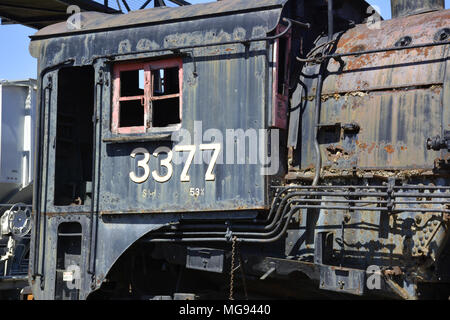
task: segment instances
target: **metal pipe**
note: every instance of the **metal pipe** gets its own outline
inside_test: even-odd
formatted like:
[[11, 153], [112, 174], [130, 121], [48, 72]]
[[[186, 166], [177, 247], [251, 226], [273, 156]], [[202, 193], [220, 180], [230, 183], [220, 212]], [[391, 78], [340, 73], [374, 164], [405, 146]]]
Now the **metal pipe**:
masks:
[[[244, 243], [267, 243], [274, 242], [280, 239], [286, 231], [293, 214], [298, 208], [294, 206], [289, 212], [288, 217], [284, 226], [280, 233], [272, 238], [264, 239], [242, 238], [238, 238], [237, 241]], [[201, 242], [228, 242], [228, 240], [225, 236], [218, 238], [195, 238], [163, 239], [143, 239], [142, 242]]]
[[334, 11], [333, 0], [328, 0], [328, 41], [330, 41], [333, 39], [334, 31]]
[[[303, 196], [328, 196], [335, 197], [339, 196], [356, 197], [388, 197], [388, 193], [376, 192], [338, 192], [332, 191], [326, 192], [308, 191], [304, 190], [306, 191], [296, 193], [296, 195]], [[410, 197], [417, 198], [450, 198], [450, 193], [407, 193], [395, 192], [390, 195], [391, 198], [399, 197], [400, 198], [406, 198]]]
[[[277, 208], [277, 212], [273, 220], [269, 225], [263, 226], [258, 226], [246, 224], [237, 224], [232, 226], [233, 231], [239, 230], [254, 231], [258, 230], [263, 231], [272, 229], [274, 226], [278, 226], [285, 213], [286, 208], [294, 202], [301, 203], [329, 202], [342, 203], [379, 204], [387, 204], [389, 201], [379, 200], [351, 200], [329, 199], [292, 199], [293, 197], [300, 196], [341, 196], [349, 197], [354, 196], [360, 197], [363, 196], [370, 196], [387, 197], [387, 193], [370, 193], [352, 192], [348, 193], [324, 192], [293, 192], [286, 195]], [[415, 212], [450, 212], [449, 210], [434, 208], [427, 209], [423, 208], [400, 208], [392, 210], [384, 207], [345, 206], [308, 205], [297, 205], [304, 209], [311, 208], [318, 209], [353, 210], [388, 212], [400, 212], [404, 211]], [[225, 229], [229, 227], [225, 224], [190, 224], [177, 227], [178, 231], [182, 229], [187, 230], [192, 229], [197, 230], [201, 229], [205, 230], [218, 229]], [[391, 201], [393, 205], [404, 204], [444, 204], [448, 202], [444, 200], [439, 202], [433, 201]], [[428, 195], [432, 198], [438, 198], [449, 197], [449, 194], [444, 195], [438, 194], [419, 194], [415, 193], [407, 194], [399, 193], [400, 197], [427, 197]], [[253, 221], [256, 223], [269, 222], [274, 211], [275, 206], [273, 205], [268, 217], [265, 221]], [[278, 198], [284, 193], [287, 188], [278, 193], [274, 203], [276, 203]], [[222, 233], [207, 233], [207, 235], [217, 235]], [[246, 233], [236, 233], [239, 236], [248, 234]], [[175, 235], [178, 233], [174, 232], [166, 235]], [[398, 196], [398, 193], [394, 193], [392, 197]], [[296, 187], [292, 186], [287, 189], [292, 189]], [[281, 210], [284, 213], [280, 216]], [[272, 230], [271, 234], [276, 230]]]
[[[44, 126], [42, 130], [43, 132], [43, 139], [46, 139], [44, 143], [47, 147], [46, 150], [46, 154], [47, 164], [45, 172], [45, 179], [46, 187], [43, 193], [43, 201], [44, 213], [46, 210], [48, 190], [47, 184], [48, 180], [48, 163], [50, 146], [50, 142], [51, 136], [50, 137], [51, 115], [51, 110], [52, 102], [51, 104], [52, 84], [52, 78], [50, 75], [47, 80], [47, 86], [43, 89], [48, 92], [48, 105], [47, 102], [47, 98], [45, 95], [45, 109], [39, 111], [44, 114], [48, 112], [47, 121], [47, 127], [43, 121]], [[38, 264], [38, 269], [37, 273], [41, 275], [40, 288], [44, 291], [45, 282], [44, 278], [45, 270], [45, 256], [43, 254], [41, 264]], [[46, 244], [46, 221], [44, 220], [41, 233], [42, 233], [42, 253], [45, 254]], [[41, 238], [39, 233], [36, 237], [36, 239], [39, 235], [39, 243]], [[47, 128], [47, 132], [48, 133], [44, 134], [45, 128]], [[37, 258], [39, 260], [41, 255], [39, 254]], [[39, 229], [41, 223], [39, 220]], [[41, 184], [39, 188], [42, 188]], [[41, 194], [38, 195], [41, 197]], [[39, 219], [40, 221], [40, 214]]]
[[[294, 207], [290, 206], [294, 203], [311, 202], [333, 202], [321, 199], [291, 199], [299, 195], [317, 195], [323, 193], [317, 192], [312, 194], [307, 192], [295, 192], [293, 193], [288, 193], [277, 208], [277, 214], [272, 222], [272, 226], [277, 226], [269, 232], [244, 232], [251, 230], [268, 230], [267, 226], [262, 228], [249, 225], [240, 225], [232, 226], [232, 235], [239, 237], [238, 241], [253, 243], [265, 243], [279, 240], [286, 231], [293, 214], [297, 209], [314, 209], [371, 211], [396, 213], [401, 212], [429, 212], [450, 213], [450, 210], [433, 208], [397, 208], [393, 209], [384, 207], [342, 206], [310, 205], [303, 205], [299, 204]], [[170, 232], [155, 233], [151, 235], [161, 238], [154, 238], [143, 240], [150, 242], [225, 242], [229, 240], [227, 231], [229, 226], [223, 225], [193, 224], [195, 225], [185, 225], [177, 230]], [[227, 229], [222, 232], [198, 232], [199, 229], [205, 229], [210, 230], [215, 228]], [[325, 194], [349, 196], [357, 193], [335, 193], [325, 193]], [[429, 195], [432, 197], [441, 197], [444, 195], [430, 194], [420, 194], [419, 197], [426, 197]], [[365, 202], [362, 200], [347, 200], [348, 203]], [[400, 194], [403, 196], [417, 197], [418, 194]], [[281, 192], [278, 192], [277, 197], [281, 196], [287, 188], [283, 188]], [[237, 229], [248, 229], [243, 232], [233, 232]], [[286, 215], [288, 208], [292, 208], [287, 216]], [[190, 230], [196, 231], [184, 231], [179, 229]], [[405, 200], [398, 203], [407, 203]], [[389, 195], [380, 193], [385, 197]], [[279, 230], [283, 224], [282, 231]], [[288, 188], [295, 188], [294, 185]], [[287, 220], [282, 224], [283, 219]], [[368, 194], [373, 196], [373, 192]], [[283, 212], [280, 217], [281, 210]]]
[[437, 42], [421, 44], [407, 46], [401, 47], [391, 47], [380, 49], [369, 50], [365, 51], [361, 51], [350, 53], [335, 54], [326, 56], [323, 57], [326, 58], [330, 58], [334, 59], [342, 57], [351, 56], [355, 56], [367, 54], [378, 53], [383, 53], [385, 52], [396, 51], [414, 49], [429, 47], [435, 46], [448, 45], [450, 44], [450, 41], [445, 41], [443, 42]]
[[[246, 225], [239, 225], [238, 227], [244, 231], [248, 231], [259, 230], [264, 231], [269, 230], [276, 225], [275, 229], [265, 233], [263, 232], [245, 232], [237, 233], [233, 232], [233, 235], [244, 236], [265, 237], [273, 235], [279, 228], [280, 225], [283, 218], [286, 214], [287, 209], [292, 203], [301, 201], [303, 199], [289, 199], [297, 195], [294, 193], [292, 194], [288, 194], [283, 200], [277, 209], [277, 214], [275, 217], [273, 222], [268, 226], [260, 227], [262, 226]], [[229, 229], [227, 225], [200, 225], [189, 225], [186, 227], [190, 228], [199, 229], [203, 228], [209, 230], [219, 228], [225, 228]], [[206, 236], [213, 235], [221, 235], [226, 236], [226, 232], [219, 233], [217, 232], [209, 232], [199, 233], [197, 232], [190, 235], [202, 235]], [[179, 234], [185, 235], [186, 233], [182, 231], [178, 232], [174, 232], [156, 233], [153, 235], [163, 235], [168, 236], [181, 235]], [[237, 225], [232, 227], [233, 231], [236, 230]], [[280, 211], [284, 211], [283, 212], [280, 217]], [[290, 219], [285, 223], [288, 224]]]
[[[0, 207], [11, 207], [15, 204], [0, 204]], [[32, 207], [32, 205], [28, 205], [25, 204], [21, 205], [21, 207]]]
[[[320, 127], [319, 126], [320, 122], [321, 102], [322, 91], [323, 85], [323, 76], [326, 71], [326, 65], [328, 64], [328, 60], [323, 60], [320, 67], [317, 82], [316, 94], [315, 109], [315, 117], [314, 140], [314, 147], [316, 159], [315, 166], [315, 175], [313, 181], [312, 186], [317, 186], [319, 182], [320, 178], [322, 163], [322, 156], [320, 150], [320, 146], [318, 138], [319, 134]], [[332, 41], [334, 33], [334, 13], [333, 0], [328, 0], [328, 42]], [[324, 52], [326, 46], [324, 46], [321, 52]]]
[[[271, 186], [272, 188], [277, 189], [289, 188], [290, 189], [318, 189], [316, 190], [325, 189], [341, 189], [345, 188], [352, 189], [386, 189], [389, 187], [385, 186], [376, 186], [356, 185], [323, 185], [319, 186], [301, 185], [290, 185], [289, 187], [281, 186]], [[281, 191], [285, 193], [286, 190]]]
[[[316, 191], [311, 192], [303, 191], [305, 192], [299, 192], [295, 195], [304, 196], [326, 196], [335, 197], [339, 196], [356, 197], [388, 197], [388, 193], [374, 192], [372, 193], [370, 192], [314, 192]], [[395, 192], [390, 195], [391, 198], [397, 198], [395, 197], [404, 198], [450, 198], [450, 194], [448, 193], [443, 194], [433, 193], [401, 193]]]
[[152, 0], [148, 0], [144, 3], [143, 3], [139, 9], [140, 10], [144, 9], [150, 2]]
[[97, 161], [101, 161], [97, 157], [97, 146], [99, 142], [97, 138], [99, 117], [98, 115], [102, 115], [103, 84], [104, 80], [103, 79], [104, 73], [100, 69], [97, 73], [98, 78], [95, 85], [95, 98], [93, 114], [93, 138], [92, 136], [93, 144], [93, 154], [91, 175], [92, 181], [91, 207], [90, 236], [90, 242], [88, 258], [89, 260], [88, 268], [87, 272], [93, 276], [95, 273], [95, 265], [96, 251], [97, 235], [98, 213], [98, 197], [96, 175], [98, 173], [100, 166], [97, 166]]
[[[268, 218], [263, 221], [253, 221], [253, 224], [240, 224], [232, 225], [232, 230], [249, 231], [266, 231], [271, 229], [281, 221], [285, 213], [285, 208], [293, 202], [297, 202], [300, 200], [298, 199], [289, 200], [296, 195], [294, 194], [288, 194], [277, 208], [277, 213], [272, 222], [270, 218]], [[225, 229], [230, 226], [226, 224], [190, 224], [188, 225], [182, 225], [176, 228], [181, 229], [192, 229], [190, 228], [199, 229], [205, 229], [209, 230], [214, 229]], [[269, 225], [262, 226], [261, 224], [270, 222]], [[254, 223], [260, 224], [255, 226]], [[280, 213], [283, 209], [283, 214]], [[270, 210], [273, 211], [274, 207]]]
[[[153, 235], [166, 236], [175, 236], [179, 235], [186, 236], [226, 236], [227, 231], [219, 232], [207, 232], [209, 231], [201, 232], [196, 231], [192, 232], [182, 231], [174, 230], [176, 231], [169, 231], [161, 233], [156, 233]], [[243, 237], [251, 237], [260, 238], [271, 237], [279, 231], [281, 224], [282, 219], [276, 224], [276, 228], [267, 232], [248, 232], [254, 230], [243, 230], [243, 232], [234, 232], [235, 229], [233, 227], [232, 236]], [[290, 200], [289, 204], [284, 207], [283, 211], [282, 218], [286, 216], [289, 205], [299, 200], [295, 199], [294, 200]]]
[[[313, 187], [308, 185], [291, 185], [287, 187], [283, 186], [272, 186], [272, 188], [279, 189], [287, 188], [290, 189], [387, 189], [389, 186], [354, 185], [325, 185], [317, 186]], [[416, 189], [421, 190], [419, 189], [426, 190], [450, 190], [450, 186], [425, 186], [415, 185], [417, 186], [409, 185], [403, 186], [393, 186], [393, 189], [400, 190], [404, 189], [407, 190]], [[283, 190], [284, 193], [287, 190]]]
[[129, 13], [131, 10], [127, 2], [125, 1], [127, 0], [122, 0], [122, 2], [126, 8]]
[[[274, 235], [276, 232], [276, 229], [268, 233], [233, 233], [233, 236], [241, 236], [237, 241], [252, 243], [264, 243], [278, 241], [286, 231], [293, 214], [296, 210], [312, 208], [344, 210], [358, 210], [361, 208], [355, 207], [339, 207], [309, 206], [304, 206], [298, 205], [291, 208], [283, 228], [278, 234]], [[205, 233], [197, 232], [167, 232], [165, 233], [155, 233], [154, 236], [162, 236], [173, 237], [169, 239], [163, 238], [156, 238], [144, 239], [141, 241], [148, 242], [216, 242], [214, 241], [223, 242], [228, 241], [226, 232], [221, 233], [219, 232], [203, 232]], [[435, 210], [425, 209], [409, 210], [409, 208], [406, 208], [400, 211], [425, 212], [450, 212], [450, 210]], [[364, 208], [364, 211], [391, 211], [386, 208]], [[250, 238], [251, 237], [262, 237], [271, 236], [275, 235], [268, 239]], [[209, 236], [223, 236], [219, 238], [212, 238]], [[190, 238], [187, 236], [194, 236], [198, 238]], [[182, 237], [178, 239], [174, 238], [175, 236]], [[287, 206], [284, 211], [286, 213]]]
[[317, 81], [317, 85], [315, 107], [315, 117], [314, 124], [315, 122], [314, 135], [314, 147], [316, 159], [315, 164], [315, 174], [312, 186], [317, 186], [320, 179], [321, 168], [322, 164], [322, 160], [318, 138], [320, 128], [319, 125], [320, 121], [321, 99], [323, 84], [323, 73], [325, 63], [321, 63], [319, 75]]
[[336, 60], [342, 57], [355, 56], [363, 55], [368, 54], [381, 53], [395, 51], [424, 48], [435, 46], [449, 45], [450, 41], [445, 41], [441, 42], [437, 42], [421, 44], [407, 46], [401, 47], [391, 47], [379, 49], [360, 51], [356, 52], [340, 53], [328, 55], [321, 56], [319, 59], [315, 58], [307, 59], [302, 59], [297, 57], [297, 60], [307, 63], [310, 62], [321, 62], [328, 59], [334, 59]]

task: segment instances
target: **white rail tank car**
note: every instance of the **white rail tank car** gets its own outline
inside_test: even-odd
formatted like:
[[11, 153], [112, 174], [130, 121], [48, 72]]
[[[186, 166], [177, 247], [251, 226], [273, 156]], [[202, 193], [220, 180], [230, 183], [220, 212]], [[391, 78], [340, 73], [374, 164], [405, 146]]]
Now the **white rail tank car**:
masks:
[[34, 142], [34, 122], [36, 110], [36, 94], [37, 88], [35, 80], [30, 79], [21, 81], [0, 81], [0, 217], [0, 296], [6, 296], [11, 297], [11, 290], [17, 292], [26, 285], [29, 248], [29, 237], [31, 226], [31, 212]]

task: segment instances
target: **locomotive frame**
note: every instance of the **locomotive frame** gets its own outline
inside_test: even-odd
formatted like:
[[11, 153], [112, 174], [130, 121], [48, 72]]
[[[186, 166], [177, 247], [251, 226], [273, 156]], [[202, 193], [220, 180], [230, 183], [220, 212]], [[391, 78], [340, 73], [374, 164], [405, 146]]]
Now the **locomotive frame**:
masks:
[[[89, 13], [83, 14], [84, 27], [69, 32], [64, 23], [45, 28], [32, 37], [31, 53], [38, 58], [41, 93], [34, 203], [34, 224], [30, 262], [30, 277], [34, 297], [42, 299], [85, 299], [89, 297], [189, 298], [223, 297], [224, 288], [230, 287], [230, 295], [255, 296], [301, 296], [301, 287], [322, 296], [318, 288], [348, 294], [391, 295], [408, 299], [417, 297], [427, 285], [436, 283], [448, 290], [448, 234], [447, 137], [445, 133], [448, 96], [448, 41], [438, 34], [446, 34], [447, 10], [384, 21], [378, 31], [366, 26], [368, 5], [363, 1], [294, 2], [285, 0], [231, 1], [177, 8], [156, 8], [118, 16]], [[267, 163], [240, 163], [231, 165], [217, 161], [225, 152], [216, 135], [195, 137], [199, 120], [209, 130], [241, 129], [244, 134], [255, 127], [264, 137], [256, 142], [269, 152], [278, 169], [267, 176], [261, 173]], [[368, 268], [378, 267], [379, 287], [367, 290]], [[236, 294], [226, 275], [234, 278], [238, 259], [242, 286]], [[193, 133], [194, 143], [171, 139], [181, 128]], [[190, 155], [182, 165], [171, 164], [176, 152]], [[285, 279], [296, 279], [292, 288], [279, 289]], [[412, 123], [417, 125], [409, 141], [404, 129]], [[397, 72], [406, 70], [413, 81], [404, 81]], [[402, 126], [393, 125], [393, 117], [404, 118]], [[427, 32], [421, 33], [411, 24], [424, 26]], [[209, 151], [208, 163], [197, 160]], [[360, 105], [371, 107], [373, 111], [360, 111]], [[393, 29], [393, 37], [385, 37], [385, 31]], [[365, 36], [369, 32], [375, 41]]]

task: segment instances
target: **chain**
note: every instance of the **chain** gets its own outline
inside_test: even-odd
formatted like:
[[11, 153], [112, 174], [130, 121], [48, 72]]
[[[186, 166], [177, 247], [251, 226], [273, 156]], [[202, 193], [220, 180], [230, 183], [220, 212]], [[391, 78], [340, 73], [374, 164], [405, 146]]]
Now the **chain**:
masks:
[[234, 300], [233, 296], [234, 282], [235, 261], [235, 254], [237, 237], [233, 237], [232, 240], [232, 251], [231, 260], [230, 279], [230, 285], [229, 300]]

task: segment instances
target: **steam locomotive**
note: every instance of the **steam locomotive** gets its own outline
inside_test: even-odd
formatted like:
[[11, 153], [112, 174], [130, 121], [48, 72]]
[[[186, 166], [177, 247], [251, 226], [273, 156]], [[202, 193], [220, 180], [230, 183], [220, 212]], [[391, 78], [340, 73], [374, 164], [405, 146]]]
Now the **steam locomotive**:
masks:
[[38, 299], [202, 299], [370, 297], [388, 297], [405, 299], [448, 298], [450, 280], [449, 217], [450, 209], [449, 162], [450, 138], [450, 73], [448, 65], [450, 11], [445, 11], [443, 0], [392, 0], [393, 19], [384, 21], [365, 1], [228, 0], [197, 5], [148, 9], [121, 15], [84, 12], [71, 23], [59, 23], [40, 30], [31, 38], [30, 53], [38, 59], [39, 98], [29, 275], [33, 296]]

